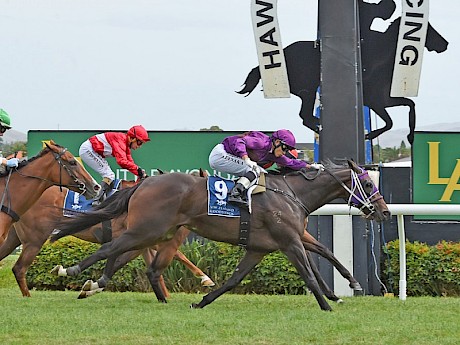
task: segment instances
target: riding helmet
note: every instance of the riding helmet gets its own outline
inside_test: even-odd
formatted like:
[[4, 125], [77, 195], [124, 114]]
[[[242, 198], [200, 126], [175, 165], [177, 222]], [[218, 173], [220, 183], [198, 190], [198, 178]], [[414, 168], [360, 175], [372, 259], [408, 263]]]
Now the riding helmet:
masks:
[[129, 129], [127, 133], [131, 138], [135, 138], [142, 141], [142, 142], [146, 142], [150, 141], [150, 139], [146, 130], [142, 125], [135, 125]]
[[5, 111], [2, 109], [0, 109], [0, 125], [5, 128], [10, 129], [11, 127], [11, 121], [9, 116], [6, 111]]
[[281, 129], [274, 132], [271, 137], [273, 141], [277, 139], [281, 140], [282, 143], [290, 147], [290, 149], [294, 149], [296, 144], [296, 141], [294, 136], [291, 131], [290, 131], [286, 129]]

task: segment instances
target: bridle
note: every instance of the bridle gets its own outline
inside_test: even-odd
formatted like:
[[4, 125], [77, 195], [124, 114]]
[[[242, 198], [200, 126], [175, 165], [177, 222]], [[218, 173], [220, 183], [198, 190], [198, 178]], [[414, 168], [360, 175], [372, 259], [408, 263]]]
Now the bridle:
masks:
[[343, 188], [350, 194], [348, 200], [348, 204], [350, 207], [354, 207], [358, 208], [361, 212], [365, 214], [363, 210], [367, 209], [369, 213], [365, 215], [367, 219], [369, 217], [376, 212], [373, 203], [383, 198], [379, 193], [379, 191], [373, 182], [372, 185], [372, 192], [368, 195], [364, 189], [363, 185], [363, 181], [370, 179], [368, 172], [365, 170], [360, 168], [362, 172], [358, 173], [351, 169], [351, 189], [333, 173], [329, 169], [325, 169], [330, 175], [334, 177]]
[[[359, 174], [352, 169], [350, 169], [351, 173], [351, 189], [331, 171], [325, 167], [321, 166], [314, 178], [309, 178], [304, 171], [300, 170], [299, 172], [306, 180], [311, 180], [317, 177], [320, 173], [321, 169], [324, 170], [328, 173], [349, 193], [348, 206], [357, 208], [365, 215], [366, 219], [375, 213], [375, 208], [373, 203], [383, 198], [379, 193], [379, 191], [373, 182], [372, 185], [372, 191], [368, 196], [363, 186], [363, 182], [370, 178], [367, 171], [362, 168]], [[307, 216], [311, 213], [308, 207], [301, 202], [297, 197], [294, 191], [288, 183], [285, 175], [283, 175], [283, 179], [292, 194], [292, 195], [278, 188], [270, 188], [265, 186], [266, 189], [285, 196], [287, 197], [299, 205], [305, 212]], [[369, 213], [365, 214], [363, 210], [367, 209]]]
[[[62, 192], [62, 186], [67, 188], [71, 187], [75, 187], [79, 189], [81, 194], [85, 194], [87, 189], [85, 183], [79, 179], [76, 175], [67, 165], [63, 160], [62, 157], [67, 151], [67, 148], [63, 148], [59, 152], [55, 152], [51, 147], [47, 145], [48, 149], [50, 150], [60, 167], [59, 172], [59, 183], [56, 183], [48, 179], [42, 178], [44, 177], [23, 174], [20, 170], [16, 168], [16, 172], [21, 176], [26, 177], [33, 178], [48, 182], [55, 186], [59, 186]], [[75, 184], [62, 184], [62, 172], [63, 168], [67, 174], [72, 178]]]

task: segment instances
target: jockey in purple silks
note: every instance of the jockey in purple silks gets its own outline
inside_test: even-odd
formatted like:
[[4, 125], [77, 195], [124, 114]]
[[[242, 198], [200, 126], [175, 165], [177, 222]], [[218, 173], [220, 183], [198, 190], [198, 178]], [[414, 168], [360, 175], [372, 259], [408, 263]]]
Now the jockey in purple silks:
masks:
[[228, 198], [229, 203], [242, 207], [248, 207], [247, 189], [256, 183], [261, 173], [261, 168], [257, 163], [261, 163], [274, 162], [282, 166], [297, 170], [310, 166], [304, 161], [287, 157], [286, 154], [289, 150], [295, 149], [296, 141], [294, 136], [288, 129], [281, 129], [276, 131], [270, 136], [258, 131], [251, 131], [238, 135], [226, 137], [222, 143], [216, 145], [211, 152], [209, 158], [209, 163], [212, 168], [218, 171], [226, 173], [230, 173], [240, 177], [231, 192]]

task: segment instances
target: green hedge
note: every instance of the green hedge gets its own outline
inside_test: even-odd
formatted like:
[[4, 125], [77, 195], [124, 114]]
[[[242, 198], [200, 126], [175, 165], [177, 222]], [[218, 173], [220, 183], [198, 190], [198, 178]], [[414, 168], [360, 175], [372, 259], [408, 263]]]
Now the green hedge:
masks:
[[[412, 296], [460, 296], [460, 243], [442, 242], [435, 246], [428, 246], [422, 243], [412, 243], [406, 242], [407, 260], [407, 295]], [[76, 277], [55, 277], [48, 272], [56, 265], [61, 264], [65, 267], [72, 266], [98, 249], [99, 245], [81, 241], [75, 238], [67, 237], [53, 244], [45, 244], [35, 261], [28, 271], [27, 276], [29, 287], [39, 289], [61, 290], [66, 289], [79, 290], [87, 279], [97, 280], [101, 275], [105, 261], [100, 262]], [[279, 294], [306, 294], [306, 289], [296, 270], [279, 251], [267, 256], [232, 292], [236, 293]], [[219, 286], [229, 278], [244, 254], [244, 250], [238, 247], [211, 241], [194, 241], [182, 245], [181, 251]], [[115, 274], [107, 287], [108, 291], [135, 291], [146, 292], [151, 291], [150, 285], [145, 275], [145, 266], [142, 258], [137, 258]], [[209, 290], [200, 286], [200, 281], [178, 261], [174, 260], [165, 272], [164, 276], [168, 289], [173, 292], [203, 292]], [[394, 241], [387, 244], [382, 265], [382, 280], [390, 291], [399, 291], [399, 241]]]
[[[57, 277], [48, 273], [55, 265], [60, 264], [66, 267], [72, 266], [98, 249], [99, 245], [86, 242], [71, 237], [67, 237], [52, 244], [46, 243], [27, 273], [28, 288], [52, 290], [79, 290], [87, 279], [97, 280], [101, 276], [105, 260], [98, 263], [83, 272], [77, 277]], [[302, 281], [294, 268], [281, 253], [272, 253], [266, 257], [252, 273], [245, 277], [244, 281], [232, 292], [241, 293], [278, 294], [305, 294], [306, 290]], [[244, 253], [244, 249], [226, 244], [209, 241], [202, 243], [198, 241], [194, 241], [182, 245], [181, 250], [195, 265], [199, 267], [219, 286], [230, 277]], [[125, 291], [129, 290], [146, 292], [151, 291], [150, 285], [145, 275], [145, 265], [142, 258], [137, 258], [115, 274], [106, 289], [110, 291]], [[165, 272], [164, 276], [167, 287], [171, 292], [195, 292], [208, 291], [208, 288], [201, 287], [200, 280], [195, 277], [181, 262], [174, 260]]]
[[[405, 245], [406, 251], [407, 287], [407, 296], [460, 296], [460, 243], [443, 241], [434, 246], [428, 246], [427, 244], [416, 242], [412, 243], [407, 241]], [[382, 268], [383, 281], [390, 291], [399, 291], [399, 239], [388, 243], [384, 249], [387, 255], [387, 260], [384, 261]]]

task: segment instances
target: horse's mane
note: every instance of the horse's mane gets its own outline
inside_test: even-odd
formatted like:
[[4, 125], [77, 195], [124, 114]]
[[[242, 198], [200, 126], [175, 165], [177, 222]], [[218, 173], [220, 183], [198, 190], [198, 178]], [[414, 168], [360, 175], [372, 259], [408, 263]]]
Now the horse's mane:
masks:
[[[303, 173], [310, 173], [313, 171], [317, 171], [317, 169], [315, 168], [303, 168], [300, 170], [294, 170], [290, 168], [286, 167], [283, 167], [277, 170], [268, 170], [269, 175], [283, 175], [287, 176], [296, 175]], [[346, 161], [342, 163], [333, 162], [331, 159], [326, 159], [322, 161], [321, 160], [321, 164], [325, 169], [332, 170], [339, 170], [349, 168], [348, 164]]]
[[[38, 154], [28, 159], [21, 160], [18, 165], [17, 170], [22, 168], [28, 164], [29, 163], [41, 157], [50, 151], [50, 149], [49, 148], [45, 146]], [[3, 177], [7, 176], [9, 175], [9, 171], [8, 169], [4, 169], [4, 170], [0, 172], [0, 178]], [[57, 144], [54, 144], [55, 146], [59, 148], [63, 148], [63, 147]]]

